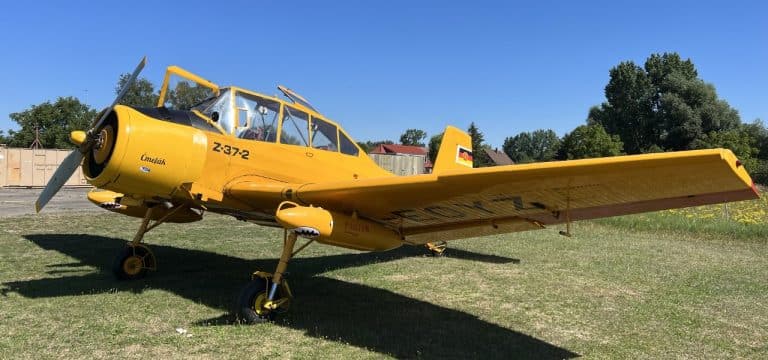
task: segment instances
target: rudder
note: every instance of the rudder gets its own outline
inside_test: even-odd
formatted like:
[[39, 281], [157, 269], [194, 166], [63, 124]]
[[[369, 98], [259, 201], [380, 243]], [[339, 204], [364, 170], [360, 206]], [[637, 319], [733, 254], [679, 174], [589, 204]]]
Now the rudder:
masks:
[[438, 173], [446, 170], [455, 169], [464, 169], [473, 167], [473, 157], [471, 137], [465, 132], [453, 126], [447, 126], [443, 135], [442, 141], [440, 146], [438, 152], [433, 169], [433, 173]]

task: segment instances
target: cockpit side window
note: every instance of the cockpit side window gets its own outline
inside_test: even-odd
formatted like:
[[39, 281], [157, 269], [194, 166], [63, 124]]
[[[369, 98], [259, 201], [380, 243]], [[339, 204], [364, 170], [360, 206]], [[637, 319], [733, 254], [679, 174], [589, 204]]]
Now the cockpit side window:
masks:
[[304, 146], [309, 146], [309, 118], [307, 113], [301, 111], [286, 105], [283, 107], [283, 115], [281, 125], [280, 143], [285, 144]]
[[277, 123], [280, 105], [278, 102], [242, 92], [237, 92], [235, 99], [238, 121], [237, 119], [238, 126], [236, 132], [237, 136], [241, 138], [267, 142], [276, 142]]
[[359, 156], [359, 149], [353, 141], [343, 133], [339, 131], [340, 147], [340, 151], [344, 154], [355, 156]]
[[328, 122], [313, 116], [311, 125], [312, 131], [312, 147], [318, 149], [326, 150], [334, 152], [338, 151], [337, 130], [336, 126]]

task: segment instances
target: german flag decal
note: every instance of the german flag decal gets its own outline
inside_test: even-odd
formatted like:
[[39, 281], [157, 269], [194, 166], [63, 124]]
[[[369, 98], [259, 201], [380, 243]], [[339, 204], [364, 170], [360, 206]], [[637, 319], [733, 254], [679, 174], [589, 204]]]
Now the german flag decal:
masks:
[[472, 168], [473, 166], [473, 155], [472, 151], [460, 145], [459, 144], [457, 150], [456, 163]]

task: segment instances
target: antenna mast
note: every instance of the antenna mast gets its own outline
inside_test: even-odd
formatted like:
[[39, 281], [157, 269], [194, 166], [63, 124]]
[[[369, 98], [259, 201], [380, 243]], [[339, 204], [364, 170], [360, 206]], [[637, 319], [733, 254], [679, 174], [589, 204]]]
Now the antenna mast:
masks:
[[43, 148], [39, 138], [39, 127], [37, 126], [35, 126], [35, 138], [31, 145], [30, 144], [30, 149], [39, 149]]

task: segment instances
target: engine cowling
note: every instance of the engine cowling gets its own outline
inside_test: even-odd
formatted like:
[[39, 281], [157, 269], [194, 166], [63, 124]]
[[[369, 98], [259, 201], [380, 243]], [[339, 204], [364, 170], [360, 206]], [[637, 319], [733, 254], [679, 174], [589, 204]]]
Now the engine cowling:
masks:
[[200, 176], [204, 165], [207, 146], [207, 137], [204, 132], [194, 128], [152, 118], [127, 106], [117, 105], [109, 114], [104, 124], [98, 131], [96, 143], [86, 155], [82, 166], [85, 176], [92, 185], [117, 192], [145, 197], [169, 197], [183, 184], [196, 181]]
[[402, 245], [402, 237], [394, 231], [379, 224], [371, 221], [316, 207], [301, 206], [291, 202], [284, 202], [278, 208], [276, 215], [277, 221], [285, 228], [294, 231], [303, 236], [316, 239], [319, 243], [366, 251], [381, 251], [393, 249]]

